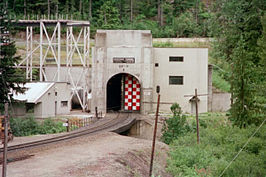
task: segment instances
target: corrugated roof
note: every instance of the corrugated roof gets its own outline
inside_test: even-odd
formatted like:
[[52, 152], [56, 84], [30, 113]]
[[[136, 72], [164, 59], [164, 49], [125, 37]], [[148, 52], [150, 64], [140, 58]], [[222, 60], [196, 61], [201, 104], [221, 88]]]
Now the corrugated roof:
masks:
[[27, 90], [22, 94], [23, 93], [14, 94], [13, 97], [14, 100], [22, 101], [26, 101], [28, 103], [38, 103], [38, 101], [46, 92], [47, 91], [56, 83], [52, 82], [35, 82], [33, 83], [27, 83], [23, 86], [27, 88]]

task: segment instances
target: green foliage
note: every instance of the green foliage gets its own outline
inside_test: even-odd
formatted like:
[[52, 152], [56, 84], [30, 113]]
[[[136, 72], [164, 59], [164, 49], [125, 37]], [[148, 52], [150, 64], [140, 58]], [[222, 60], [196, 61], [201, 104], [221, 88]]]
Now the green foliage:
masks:
[[110, 0], [108, 0], [104, 2], [104, 3], [101, 7], [98, 12], [98, 16], [97, 23], [98, 28], [105, 29], [116, 29], [120, 27], [121, 22], [119, 18], [119, 14], [118, 10], [114, 5], [114, 1]]
[[43, 123], [39, 125], [39, 129], [38, 133], [41, 134], [49, 134], [58, 133], [66, 131], [66, 127], [63, 126], [61, 121], [58, 122], [54, 121], [50, 118], [46, 119], [45, 119]]
[[[82, 20], [90, 20], [92, 33], [94, 35], [96, 28], [109, 29], [145, 29], [152, 30], [153, 37], [181, 37], [208, 36], [209, 30], [208, 26], [210, 17], [211, 16], [210, 9], [206, 3], [198, 0], [184, 0], [162, 1], [155, 0], [141, 1], [132, 1], [132, 5], [130, 0], [96, 0], [98, 1], [84, 0], [75, 1], [73, 0], [37, 0], [33, 2], [29, 1], [15, 0], [8, 0], [8, 7], [11, 14], [19, 19], [25, 18], [36, 19], [41, 17], [48, 16], [48, 7], [50, 7], [50, 18], [56, 19], [56, 14], [66, 17], [66, 15], [69, 19]], [[162, 13], [160, 18], [158, 18], [158, 11]], [[26, 6], [24, 6], [24, 2], [26, 2]], [[132, 21], [131, 18], [131, 12], [132, 14]]]
[[182, 13], [179, 17], [175, 18], [173, 24], [175, 32], [176, 30], [177, 36], [178, 37], [183, 37], [197, 36], [200, 32], [198, 27], [197, 29], [197, 25], [193, 17], [193, 14], [189, 12], [185, 12], [187, 13]]
[[13, 67], [15, 63], [17, 63], [20, 58], [16, 56], [15, 57], [16, 50], [14, 42], [13, 43], [10, 39], [11, 28], [10, 30], [11, 24], [11, 22], [8, 16], [7, 9], [4, 1], [0, 3], [0, 22], [1, 26], [0, 31], [0, 81], [0, 111], [3, 106], [4, 101], [5, 102], [9, 102], [12, 98], [13, 97], [9, 98], [10, 97], [9, 93], [11, 89], [15, 92], [23, 92], [23, 88], [18, 84], [25, 82], [25, 79], [17, 74], [18, 70]]
[[233, 96], [233, 101], [230, 117], [234, 124], [240, 127], [245, 127], [250, 124], [259, 124], [263, 119], [261, 115], [263, 115], [263, 111], [261, 106], [264, 103], [259, 103], [259, 93], [264, 83], [260, 80], [265, 80], [265, 76], [260, 74], [260, 61], [262, 60], [259, 56], [259, 48], [257, 41], [261, 38], [262, 30], [262, 26], [261, 19], [266, 8], [265, 4], [260, 1], [235, 0], [231, 1], [222, 0], [215, 3], [215, 15], [213, 18], [212, 31], [216, 39], [214, 42], [214, 58], [218, 58], [229, 66], [229, 76], [228, 81], [230, 81], [231, 87], [231, 92]]
[[167, 144], [169, 144], [174, 140], [181, 136], [190, 131], [192, 131], [191, 127], [188, 124], [186, 120], [186, 116], [182, 114], [181, 107], [176, 103], [175, 103], [171, 106], [171, 110], [174, 116], [166, 120], [162, 130], [163, 134], [161, 138], [162, 138], [163, 142], [164, 142]]
[[230, 86], [229, 82], [225, 80], [217, 70], [213, 70], [212, 77], [212, 83], [214, 87], [220, 90], [225, 92], [229, 92], [230, 90]]
[[155, 42], [153, 43], [153, 47], [164, 48], [169, 48], [174, 47], [174, 44], [168, 41], [166, 42]]
[[50, 118], [46, 119], [41, 123], [37, 122], [35, 118], [33, 117], [27, 117], [25, 118], [11, 118], [10, 120], [10, 124], [12, 131], [15, 136], [27, 136], [39, 134], [45, 134], [58, 133], [66, 131], [66, 130], [65, 126], [64, 128], [61, 121], [57, 122], [54, 121]]
[[[199, 145], [196, 142], [196, 133], [189, 133], [184, 136], [180, 137], [171, 144], [170, 159], [169, 157], [167, 170], [175, 176], [219, 176], [225, 168], [230, 162], [247, 141], [248, 139], [253, 133], [257, 127], [253, 126], [242, 129], [237, 127], [233, 127], [226, 125], [221, 126], [208, 126], [208, 128], [200, 130], [201, 141]], [[263, 176], [266, 172], [265, 167], [266, 149], [265, 151], [266, 139], [266, 126], [264, 125], [251, 140], [244, 150], [241, 153], [238, 157], [225, 172], [224, 177], [231, 177], [235, 176], [252, 177]]]

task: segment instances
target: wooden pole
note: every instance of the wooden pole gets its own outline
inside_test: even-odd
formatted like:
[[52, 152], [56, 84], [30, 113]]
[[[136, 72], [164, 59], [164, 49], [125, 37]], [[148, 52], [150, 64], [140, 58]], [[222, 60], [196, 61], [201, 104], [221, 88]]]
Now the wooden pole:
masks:
[[197, 130], [197, 144], [201, 143], [200, 142], [199, 127], [198, 111], [198, 100], [197, 89], [195, 89], [195, 97], [196, 111], [196, 116]]
[[152, 175], [153, 161], [155, 146], [156, 136], [157, 128], [158, 116], [159, 108], [160, 98], [160, 94], [158, 93], [157, 107], [156, 112], [155, 124], [153, 137], [152, 148], [151, 158], [150, 165], [149, 176], [151, 177]]
[[5, 103], [5, 110], [4, 125], [4, 142], [3, 157], [2, 173], [2, 177], [6, 177], [7, 163], [7, 148], [8, 132], [8, 103]]

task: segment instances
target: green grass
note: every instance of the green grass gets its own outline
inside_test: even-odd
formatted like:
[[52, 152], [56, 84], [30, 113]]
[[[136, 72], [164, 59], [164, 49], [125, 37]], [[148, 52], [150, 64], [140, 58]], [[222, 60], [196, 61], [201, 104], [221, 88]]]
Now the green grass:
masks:
[[230, 85], [228, 81], [227, 81], [223, 78], [221, 76], [216, 70], [213, 70], [212, 79], [213, 86], [220, 90], [225, 92], [229, 92], [230, 90]]
[[[200, 126], [200, 145], [197, 144], [196, 136], [196, 132], [190, 132], [174, 141], [170, 146], [170, 150], [167, 169], [173, 176], [196, 177], [206, 176], [210, 177], [215, 176], [219, 176], [240, 150], [257, 128], [254, 126], [250, 126], [244, 129], [241, 129], [237, 127], [233, 127], [225, 114], [217, 113], [204, 113], [206, 114], [200, 114], [199, 120], [204, 122], [204, 126]], [[236, 177], [234, 176], [252, 177], [265, 176], [266, 172], [265, 166], [266, 152], [266, 125], [263, 125], [239, 155], [224, 173], [223, 177]], [[188, 118], [190, 123], [191, 122], [195, 121], [195, 117], [192, 116]]]
[[210, 46], [209, 42], [172, 42], [169, 41], [165, 42], [153, 42], [153, 47], [160, 48], [209, 48]]

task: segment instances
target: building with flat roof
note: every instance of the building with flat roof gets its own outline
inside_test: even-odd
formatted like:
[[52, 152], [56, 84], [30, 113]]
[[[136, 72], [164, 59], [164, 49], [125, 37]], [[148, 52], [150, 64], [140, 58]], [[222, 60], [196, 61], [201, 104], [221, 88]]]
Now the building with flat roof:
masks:
[[[169, 112], [172, 104], [176, 102], [181, 105], [183, 112], [193, 113], [195, 108], [194, 102], [190, 100], [192, 97], [185, 97], [185, 95], [193, 95], [196, 88], [199, 94], [208, 94], [208, 48], [153, 48], [152, 43], [152, 33], [148, 30], [97, 30], [95, 41], [95, 46], [92, 50], [92, 56], [91, 87], [92, 93], [91, 108], [92, 112], [96, 106], [100, 112], [111, 111], [123, 111], [147, 113], [154, 112], [155, 110], [157, 98], [156, 93], [156, 87], [160, 85], [161, 102], [160, 111]], [[207, 112], [208, 106], [208, 100], [207, 96], [202, 96], [199, 101], [199, 112]]]

